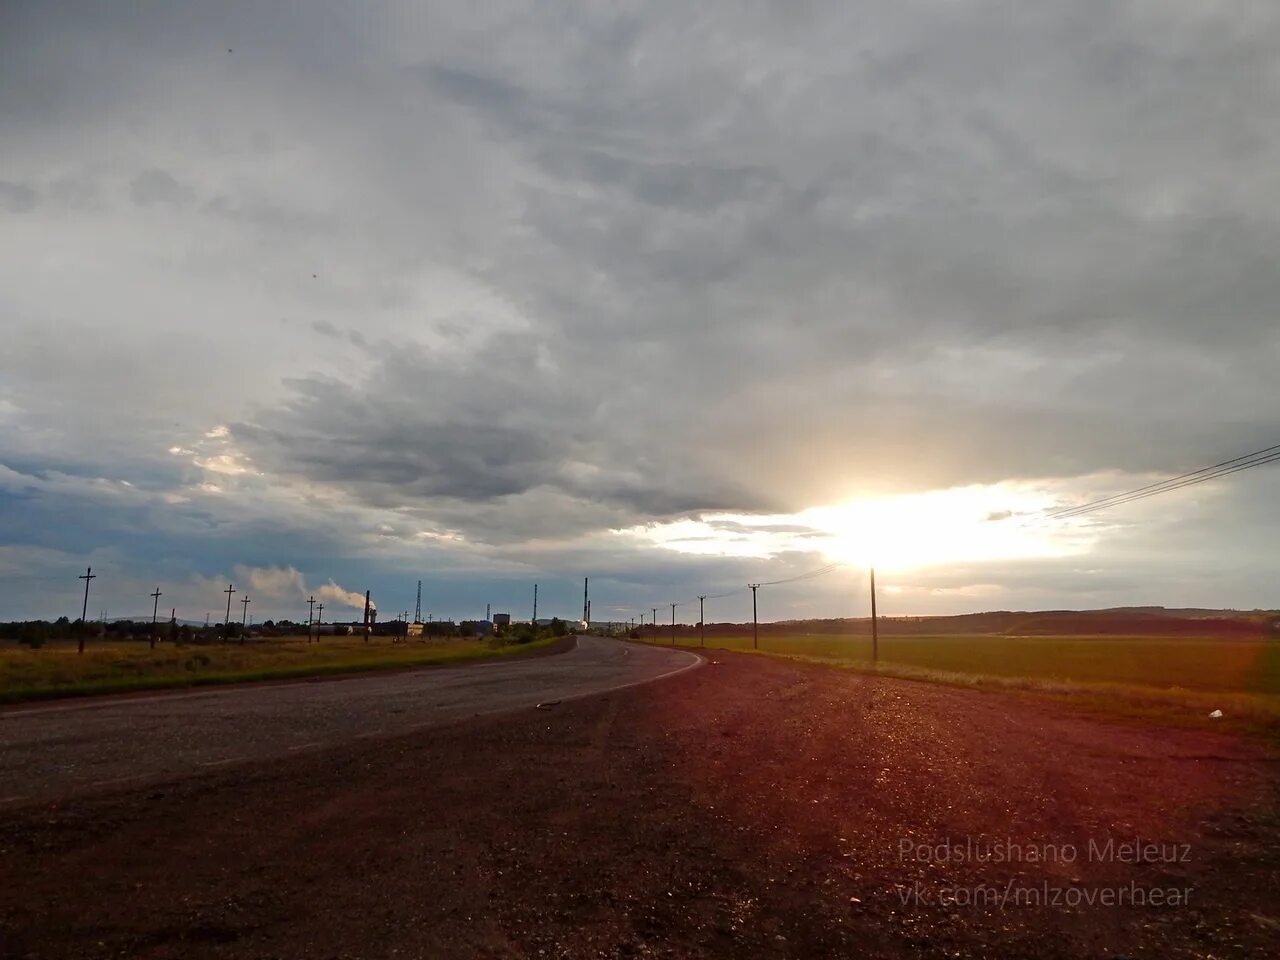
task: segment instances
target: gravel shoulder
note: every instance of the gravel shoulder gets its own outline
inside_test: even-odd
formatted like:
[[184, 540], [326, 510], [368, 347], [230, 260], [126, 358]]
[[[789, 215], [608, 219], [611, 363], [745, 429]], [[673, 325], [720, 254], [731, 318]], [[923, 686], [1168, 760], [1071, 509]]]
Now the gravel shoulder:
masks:
[[[655, 683], [532, 709], [359, 742], [0, 815], [0, 956], [9, 957], [954, 957], [1265, 957], [1280, 949], [1280, 764], [1269, 749], [1232, 736], [1100, 720], [1021, 699], [719, 652], [713, 664]], [[984, 889], [1093, 891], [1094, 904], [959, 903]], [[1190, 890], [1179, 906], [1100, 905], [1102, 890]], [[1029, 850], [1076, 849], [1074, 861], [1026, 862]], [[1128, 863], [1119, 847], [1136, 841], [1152, 856]], [[940, 862], [939, 845], [968, 852]], [[995, 862], [998, 848], [1019, 860]]]

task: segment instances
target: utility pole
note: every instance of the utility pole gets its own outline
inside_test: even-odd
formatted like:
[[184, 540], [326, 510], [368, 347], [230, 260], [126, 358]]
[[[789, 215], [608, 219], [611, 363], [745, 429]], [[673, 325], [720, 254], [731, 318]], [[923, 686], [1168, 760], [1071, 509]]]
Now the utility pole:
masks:
[[[320, 635], [319, 629], [323, 622], [323, 613], [324, 605], [321, 601], [318, 605], [316, 632], [315, 634], [316, 638], [316, 643], [318, 643]], [[309, 629], [309, 635], [310, 633], [310, 627]]]
[[370, 625], [369, 627], [370, 604], [370, 591], [366, 589], [364, 611], [364, 641], [368, 644]]
[[676, 624], [675, 619], [677, 604], [675, 603], [671, 603], [672, 614], [671, 627], [671, 640], [673, 646], [676, 642]]
[[176, 620], [176, 607], [171, 609], [170, 632], [170, 638], [171, 642], [176, 642], [177, 629]]
[[229, 640], [230, 615], [231, 597], [236, 592], [230, 582], [227, 590], [222, 591], [228, 595], [226, 614], [224, 621], [224, 641]]
[[150, 642], [151, 649], [154, 649], [156, 644], [156, 627], [158, 612], [158, 598], [162, 595], [158, 586], [157, 589], [152, 595], [154, 601], [153, 608], [153, 621]]
[[761, 584], [747, 584], [752, 591], [753, 601], [753, 649], [758, 649], [758, 626], [757, 603], [757, 591]]
[[872, 629], [873, 651], [873, 662], [878, 662], [878, 628], [876, 598], [875, 575], [874, 567], [871, 567], [870, 573], [871, 613]]
[[656, 618], [657, 612], [657, 608], [651, 608], [652, 612], [652, 625], [656, 632], [656, 626], [657, 622]]
[[534, 584], [533, 601], [533, 613], [531, 623], [536, 627], [537, 621], [538, 586], [537, 582]]
[[312, 626], [314, 622], [314, 608], [317, 601], [313, 594], [307, 601], [309, 605], [308, 620], [308, 644], [312, 643]]
[[81, 629], [79, 637], [78, 648], [79, 654], [83, 654], [85, 647], [85, 642], [84, 638], [87, 627], [87, 604], [89, 592], [90, 581], [98, 575], [91, 574], [91, 567], [87, 567], [85, 575], [81, 575], [76, 579], [83, 579], [85, 583], [84, 603], [82, 608]]
[[705, 595], [698, 596], [700, 607], [699, 619], [700, 637], [700, 646], [705, 647], [705, 622], [704, 607]]
[[417, 592], [415, 608], [414, 621], [416, 623], [421, 623], [421, 605], [422, 581], [418, 579], [417, 586]]
[[243, 607], [242, 618], [242, 631], [240, 639], [241, 646], [245, 641], [245, 634], [247, 631], [247, 610], [248, 604], [252, 601], [247, 595], [240, 601]]

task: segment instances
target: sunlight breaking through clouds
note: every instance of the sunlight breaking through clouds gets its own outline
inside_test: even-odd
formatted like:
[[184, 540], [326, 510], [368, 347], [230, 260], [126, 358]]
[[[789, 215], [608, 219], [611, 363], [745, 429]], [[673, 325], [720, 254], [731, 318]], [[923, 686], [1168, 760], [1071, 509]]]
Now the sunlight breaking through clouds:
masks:
[[791, 514], [761, 515], [718, 513], [628, 531], [667, 549], [686, 554], [764, 559], [788, 552], [812, 552], [849, 566], [875, 566], [887, 569], [916, 569], [950, 564], [1075, 556], [1089, 552], [1100, 537], [1100, 525], [1085, 521], [1052, 521], [1042, 518], [1043, 512], [1063, 503], [1061, 497], [1046, 487], [1031, 484], [1001, 483], [854, 500], [842, 504], [814, 507]]

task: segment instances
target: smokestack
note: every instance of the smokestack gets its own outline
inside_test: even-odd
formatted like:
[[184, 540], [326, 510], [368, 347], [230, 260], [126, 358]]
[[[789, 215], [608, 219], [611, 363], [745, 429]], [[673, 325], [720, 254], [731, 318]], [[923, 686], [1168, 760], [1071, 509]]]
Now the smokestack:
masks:
[[584, 577], [584, 596], [583, 621], [587, 623], [589, 616], [589, 595], [588, 590], [589, 582], [589, 578]]
[[370, 591], [366, 590], [364, 605], [364, 641], [368, 643], [370, 626], [369, 624], [370, 614]]

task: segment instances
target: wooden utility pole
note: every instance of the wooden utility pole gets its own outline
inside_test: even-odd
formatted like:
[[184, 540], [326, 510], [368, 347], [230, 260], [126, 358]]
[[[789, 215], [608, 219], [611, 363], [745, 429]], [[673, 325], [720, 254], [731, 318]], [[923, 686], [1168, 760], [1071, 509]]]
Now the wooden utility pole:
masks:
[[874, 566], [870, 570], [871, 617], [873, 648], [873, 662], [878, 662], [878, 626], [876, 597], [875, 574]]
[[245, 635], [247, 631], [247, 608], [251, 600], [247, 595], [241, 601], [243, 610], [242, 615], [242, 630], [240, 640], [242, 646], [245, 641]]
[[312, 643], [312, 628], [314, 621], [314, 607], [317, 602], [313, 594], [307, 601], [309, 605], [308, 622], [308, 644]]
[[698, 596], [700, 607], [699, 619], [700, 637], [700, 646], [705, 647], [705, 620], [704, 607], [705, 595]]
[[151, 649], [154, 649], [156, 644], [156, 627], [158, 615], [158, 599], [162, 594], [158, 586], [157, 589], [152, 595], [154, 601], [153, 608], [153, 621], [150, 642]]
[[761, 584], [747, 584], [752, 591], [753, 603], [753, 649], [758, 649], [758, 627], [757, 604], [757, 590]]
[[672, 645], [675, 645], [676, 641], [676, 625], [675, 618], [677, 603], [671, 603], [672, 612], [671, 631]]
[[78, 644], [78, 653], [83, 654], [85, 647], [85, 633], [87, 629], [87, 603], [89, 592], [90, 581], [97, 576], [91, 573], [91, 567], [87, 567], [86, 574], [78, 577], [78, 579], [83, 579], [85, 583], [84, 601], [82, 609], [81, 628]]
[[322, 603], [318, 603], [316, 621], [315, 642], [318, 644], [320, 636], [320, 628], [323, 622], [323, 612], [324, 604]]
[[222, 591], [228, 595], [226, 614], [224, 621], [224, 641], [229, 640], [231, 596], [236, 592], [230, 582], [227, 590]]

